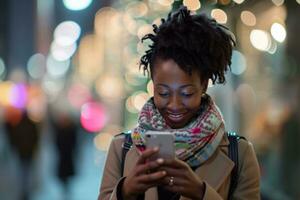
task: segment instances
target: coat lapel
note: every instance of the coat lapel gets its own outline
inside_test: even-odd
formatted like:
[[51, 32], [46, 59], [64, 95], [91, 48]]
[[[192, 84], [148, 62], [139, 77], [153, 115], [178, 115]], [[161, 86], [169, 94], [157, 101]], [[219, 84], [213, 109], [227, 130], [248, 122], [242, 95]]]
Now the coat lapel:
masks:
[[232, 160], [223, 152], [221, 150], [217, 150], [217, 151], [213, 157], [207, 161], [200, 167], [195, 170], [195, 173], [205, 181], [217, 191], [228, 176], [230, 176], [232, 170], [234, 166], [234, 164]]
[[219, 146], [219, 147], [210, 159], [208, 160], [202, 165], [195, 170], [196, 175], [197, 174], [205, 181], [217, 191], [228, 176], [230, 176], [232, 170], [235, 164], [234, 163], [227, 155], [229, 142], [228, 138], [224, 136]]

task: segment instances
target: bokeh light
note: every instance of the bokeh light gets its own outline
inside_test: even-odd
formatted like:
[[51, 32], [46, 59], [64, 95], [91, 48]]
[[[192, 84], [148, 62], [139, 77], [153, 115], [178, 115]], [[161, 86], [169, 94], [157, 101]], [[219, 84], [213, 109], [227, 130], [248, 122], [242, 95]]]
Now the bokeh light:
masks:
[[113, 138], [113, 135], [109, 133], [105, 132], [100, 132], [102, 133], [96, 134], [98, 135], [94, 137], [94, 141], [93, 141], [95, 146], [98, 150], [105, 151], [107, 151], [111, 142]]
[[59, 44], [54, 41], [53, 41], [51, 45], [51, 53], [54, 59], [58, 61], [65, 61], [69, 59], [75, 52], [77, 48], [77, 44], [76, 43], [72, 43], [72, 44], [67, 46], [63, 46]]
[[6, 70], [5, 68], [5, 64], [2, 58], [0, 58], [0, 78], [3, 76]]
[[47, 105], [47, 101], [43, 91], [41, 87], [37, 85], [31, 85], [28, 89], [28, 94], [27, 109], [28, 115], [30, 119], [36, 122], [41, 122], [45, 115], [46, 115]]
[[185, 5], [189, 10], [194, 11], [195, 11], [201, 8], [201, 4], [199, 0], [183, 0], [183, 5]]
[[77, 11], [82, 10], [88, 7], [92, 2], [92, 0], [63, 0], [63, 2], [64, 4], [67, 9]]
[[142, 17], [146, 15], [148, 11], [148, 5], [147, 7], [146, 3], [138, 1], [139, 2], [133, 2], [128, 4], [125, 10], [126, 10], [126, 13], [135, 18]]
[[106, 98], [111, 98], [115, 99], [118, 98], [122, 98], [124, 95], [124, 91], [123, 84], [121, 79], [114, 75], [103, 75], [105, 76], [101, 76], [97, 79], [95, 84], [97, 92], [101, 97]]
[[127, 13], [124, 13], [122, 18], [123, 22], [123, 24], [125, 28], [130, 34], [135, 35], [136, 35], [137, 30], [137, 26], [136, 21], [133, 19], [134, 18]]
[[80, 42], [78, 54], [77, 53], [78, 62], [77, 66], [76, 71], [81, 79], [82, 80], [87, 83], [91, 83], [98, 77], [102, 70], [104, 66], [103, 65], [104, 54], [103, 49], [103, 44], [99, 43], [97, 40], [97, 36], [95, 35], [85, 35], [81, 40]]
[[158, 4], [159, 3], [164, 6], [171, 6], [174, 2], [174, 0], [158, 0]]
[[[49, 94], [49, 97], [55, 98], [58, 93], [64, 88], [64, 81], [60, 80], [55, 80], [48, 76], [46, 76], [43, 78], [42, 87], [43, 89], [48, 96]], [[50, 101], [54, 100], [55, 99], [50, 99]]]
[[232, 55], [232, 59], [231, 70], [233, 74], [238, 75], [242, 74], [246, 69], [247, 65], [246, 64], [246, 59], [244, 55], [240, 52], [236, 50], [234, 50]]
[[143, 91], [139, 91], [133, 94], [133, 106], [134, 106], [136, 110], [140, 111], [141, 110], [143, 106], [149, 98], [149, 94]]
[[48, 57], [46, 62], [47, 72], [51, 77], [55, 78], [59, 78], [65, 75], [67, 72], [70, 66], [70, 60], [60, 61], [55, 60], [51, 55]]
[[27, 63], [27, 68], [28, 74], [29, 74], [31, 78], [38, 79], [42, 78], [46, 71], [46, 59], [44, 55], [39, 53], [32, 55], [29, 59]]
[[282, 25], [278, 23], [273, 23], [271, 27], [271, 34], [273, 38], [277, 41], [281, 43], [282, 42], [285, 40], [286, 36], [286, 31], [283, 25]]
[[257, 49], [261, 51], [268, 51], [270, 49], [271, 45], [271, 38], [269, 34], [265, 31], [261, 30], [254, 29], [256, 30], [252, 30], [250, 34], [250, 40], [252, 45]]
[[277, 51], [277, 45], [276, 41], [272, 40], [271, 42], [271, 46], [270, 47], [267, 51], [268, 53], [273, 54]]
[[211, 17], [215, 19], [218, 23], [223, 24], [227, 23], [227, 15], [223, 10], [219, 9], [213, 9], [211, 12]]
[[126, 100], [126, 104], [125, 105], [127, 110], [131, 113], [138, 113], [139, 111], [134, 105], [134, 95], [131, 95], [133, 96], [129, 96]]
[[153, 29], [151, 25], [147, 24], [145, 24], [138, 28], [137, 34], [139, 39], [140, 39], [144, 36], [149, 33], [152, 33], [153, 31]]
[[284, 1], [285, 0], [272, 0], [272, 1], [276, 6], [280, 6], [283, 5]]
[[68, 100], [73, 107], [77, 109], [80, 109], [83, 104], [88, 102], [92, 100], [92, 96], [90, 91], [88, 87], [86, 85], [79, 83], [73, 83], [68, 91]]
[[13, 87], [13, 82], [9, 81], [3, 81], [5, 82], [0, 82], [0, 105], [6, 106], [10, 105], [10, 97], [11, 91]]
[[22, 109], [25, 108], [27, 101], [27, 95], [28, 97], [27, 91], [27, 87], [26, 85], [22, 83], [17, 83], [19, 84], [14, 84], [12, 88], [11, 87], [10, 98], [10, 105], [12, 105], [14, 107]]
[[233, 0], [235, 3], [240, 4], [244, 2], [244, 0]]
[[245, 25], [250, 26], [255, 26], [256, 24], [256, 18], [254, 14], [252, 12], [245, 10], [246, 11], [242, 11], [241, 14], [241, 20]]
[[72, 21], [64, 21], [57, 26], [54, 31], [54, 40], [58, 45], [65, 46], [69, 46], [76, 42], [79, 37], [81, 32], [81, 28], [80, 27], [76, 22]]
[[89, 132], [98, 132], [105, 126], [107, 119], [105, 109], [102, 104], [101, 104], [97, 102], [88, 102], [83, 105], [81, 109], [81, 114], [80, 118], [82, 127]]

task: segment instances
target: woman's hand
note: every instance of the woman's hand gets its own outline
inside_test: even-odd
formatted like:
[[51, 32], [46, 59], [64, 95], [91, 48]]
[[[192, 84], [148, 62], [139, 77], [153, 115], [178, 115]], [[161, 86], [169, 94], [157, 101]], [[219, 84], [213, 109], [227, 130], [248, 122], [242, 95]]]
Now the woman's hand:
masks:
[[166, 189], [175, 193], [178, 193], [183, 196], [190, 198], [194, 200], [203, 199], [204, 192], [205, 190], [205, 186], [203, 182], [194, 172], [189, 166], [188, 164], [183, 161], [180, 160], [175, 158], [176, 159], [169, 160], [165, 160], [163, 166], [159, 169], [166, 171], [167, 175], [164, 179], [163, 184]]
[[156, 154], [158, 152], [158, 148], [150, 148], [152, 149], [147, 149], [143, 152], [139, 158], [135, 167], [131, 172], [125, 179], [122, 189], [122, 194], [124, 199], [135, 199], [138, 195], [143, 193], [148, 189], [151, 187], [155, 186], [162, 182], [162, 179], [166, 176], [166, 172], [162, 170], [156, 170], [164, 163], [164, 159], [158, 159], [153, 161], [149, 161], [149, 157]]

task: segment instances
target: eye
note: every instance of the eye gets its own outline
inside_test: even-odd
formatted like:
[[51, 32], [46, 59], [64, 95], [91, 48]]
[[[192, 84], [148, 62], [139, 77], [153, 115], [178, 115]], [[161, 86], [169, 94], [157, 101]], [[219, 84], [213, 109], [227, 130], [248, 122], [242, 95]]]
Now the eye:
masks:
[[184, 97], [190, 97], [194, 94], [192, 93], [182, 93], [180, 94]]
[[165, 97], [169, 96], [169, 93], [158, 93], [161, 97]]

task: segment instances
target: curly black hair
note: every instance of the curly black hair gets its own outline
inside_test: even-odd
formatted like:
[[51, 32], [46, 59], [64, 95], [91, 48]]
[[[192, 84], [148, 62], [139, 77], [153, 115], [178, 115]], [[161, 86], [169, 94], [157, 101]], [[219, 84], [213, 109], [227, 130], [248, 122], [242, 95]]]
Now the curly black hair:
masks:
[[225, 73], [230, 67], [231, 63], [232, 49], [235, 44], [234, 35], [225, 26], [218, 24], [215, 20], [208, 17], [204, 14], [198, 14], [192, 15], [188, 9], [184, 5], [177, 10], [177, 11], [169, 13], [167, 19], [161, 19], [161, 25], [152, 24], [154, 33], [147, 34], [142, 38], [142, 42], [149, 39], [151, 43], [149, 48], [141, 58], [139, 67], [143, 68], [144, 72], [149, 72], [149, 67], [150, 69], [151, 78], [153, 73], [153, 68], [157, 59], [167, 60], [172, 59], [177, 63], [182, 70], [190, 74], [194, 71], [199, 72], [202, 81], [212, 80], [213, 84], [218, 83], [225, 83]]

